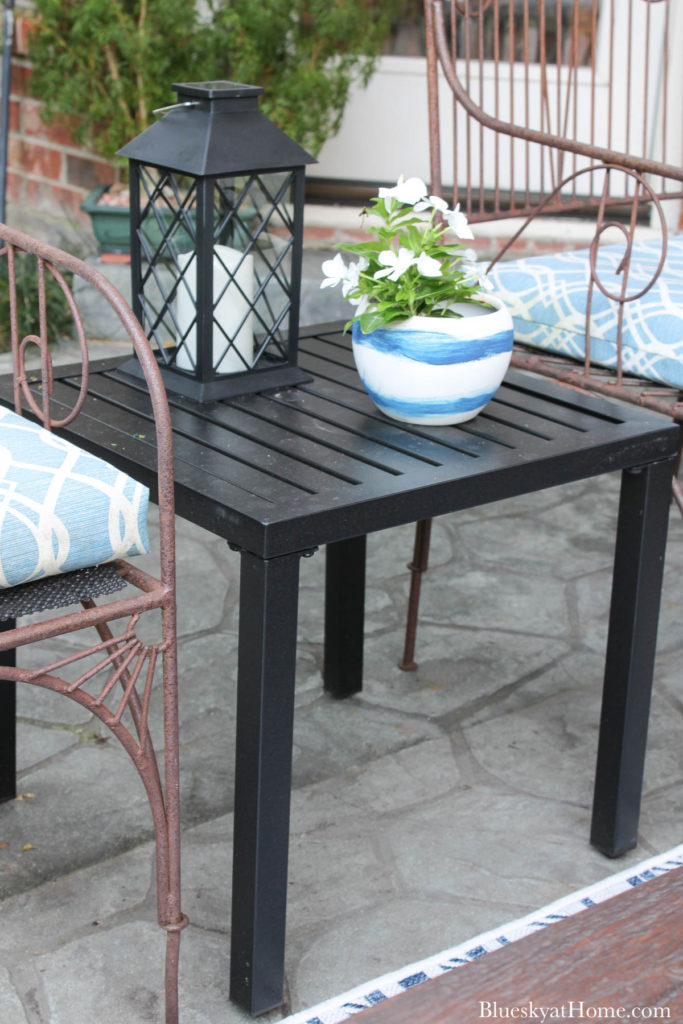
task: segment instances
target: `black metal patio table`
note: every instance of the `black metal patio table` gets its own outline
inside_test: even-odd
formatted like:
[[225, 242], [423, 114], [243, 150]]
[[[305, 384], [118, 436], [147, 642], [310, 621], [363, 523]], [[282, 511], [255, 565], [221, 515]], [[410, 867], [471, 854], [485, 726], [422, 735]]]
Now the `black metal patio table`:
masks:
[[[622, 477], [591, 836], [594, 845], [612, 857], [628, 850], [636, 840], [672, 473], [679, 429], [667, 419], [638, 408], [579, 393], [525, 373], [511, 371], [493, 401], [476, 419], [458, 426], [425, 428], [392, 422], [377, 411], [356, 376], [348, 338], [336, 323], [301, 330], [299, 362], [313, 380], [296, 388], [259, 393], [203, 405], [169, 394], [174, 430], [177, 513], [224, 538], [241, 553], [231, 967], [231, 997], [254, 1015], [281, 1004], [283, 984], [299, 559], [326, 545], [326, 626], [324, 686], [333, 696], [345, 697], [361, 690], [366, 536], [371, 532], [620, 469]], [[86, 407], [65, 435], [155, 488], [153, 426], [143, 382], [118, 370], [119, 359], [93, 363]], [[78, 378], [74, 368], [55, 369], [54, 401], [71, 407]], [[12, 401], [7, 379], [0, 383], [0, 401]]]

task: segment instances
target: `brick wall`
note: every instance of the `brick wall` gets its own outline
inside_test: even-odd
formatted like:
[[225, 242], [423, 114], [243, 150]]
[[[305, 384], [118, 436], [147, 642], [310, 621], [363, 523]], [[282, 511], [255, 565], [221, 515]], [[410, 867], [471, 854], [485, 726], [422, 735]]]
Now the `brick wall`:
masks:
[[10, 102], [10, 129], [8, 145], [7, 198], [10, 203], [27, 204], [36, 209], [86, 218], [79, 210], [80, 204], [89, 191], [97, 185], [112, 182], [114, 175], [112, 165], [76, 145], [66, 125], [46, 124], [40, 117], [40, 101], [30, 96], [28, 90], [31, 68], [27, 55], [27, 39], [30, 28], [30, 16], [26, 8], [16, 10]]

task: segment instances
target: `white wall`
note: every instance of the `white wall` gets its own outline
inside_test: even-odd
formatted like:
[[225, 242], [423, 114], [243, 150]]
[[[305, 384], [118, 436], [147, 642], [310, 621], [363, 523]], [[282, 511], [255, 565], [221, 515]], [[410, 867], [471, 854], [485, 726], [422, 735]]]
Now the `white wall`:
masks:
[[[426, 69], [423, 57], [387, 56], [380, 58], [377, 69], [367, 88], [355, 87], [352, 91], [339, 134], [324, 145], [318, 164], [308, 170], [309, 177], [362, 181], [393, 181], [401, 174], [429, 179]], [[676, 58], [683, 50], [683, 2], [675, 0], [671, 4], [669, 33], [670, 77], [667, 116], [667, 156], [673, 162], [681, 163], [681, 128], [683, 120], [683, 63]], [[454, 179], [450, 158], [452, 137], [447, 89], [442, 88], [442, 179], [448, 183]], [[632, 124], [641, 125], [641, 116], [632, 97], [629, 124], [617, 123], [611, 145], [616, 149], [632, 148], [637, 141], [629, 137]], [[480, 174], [484, 187], [491, 187], [493, 156], [484, 152], [483, 166], [479, 168], [478, 150], [474, 147], [472, 177]], [[657, 49], [661, 46], [664, 7], [655, 4], [650, 10], [655, 28], [652, 41]], [[616, 37], [625, 44], [625, 18], [627, 6], [622, 0], [611, 0], [616, 3]], [[483, 85], [483, 104], [494, 110], [492, 91], [501, 87], [491, 80]], [[650, 156], [661, 157], [661, 128], [649, 141]], [[662, 109], [656, 81], [652, 80], [648, 103]], [[606, 105], [601, 112], [599, 96], [595, 122], [599, 126], [606, 121]], [[547, 190], [551, 179], [546, 168], [544, 179], [530, 185]], [[637, 20], [644, 17], [644, 10], [636, 9], [635, 38], [642, 29]], [[588, 118], [590, 105], [579, 103], [579, 115]], [[590, 129], [579, 127], [579, 136], [590, 139]], [[531, 96], [531, 109], [541, 107]], [[611, 1], [605, 0], [606, 15]]]
[[377, 69], [366, 89], [358, 86], [352, 89], [340, 132], [323, 146], [318, 163], [307, 170], [307, 176], [362, 181], [393, 181], [402, 173], [407, 177], [415, 175], [426, 180], [429, 176], [426, 73], [424, 57], [385, 56], [380, 58]]

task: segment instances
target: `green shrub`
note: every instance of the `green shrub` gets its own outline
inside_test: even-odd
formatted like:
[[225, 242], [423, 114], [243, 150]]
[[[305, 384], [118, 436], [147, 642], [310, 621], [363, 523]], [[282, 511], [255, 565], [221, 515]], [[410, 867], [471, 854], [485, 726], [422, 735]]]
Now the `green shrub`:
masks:
[[303, 146], [317, 152], [327, 137], [338, 128], [352, 81], [367, 81], [393, 20], [407, 0], [208, 0], [201, 20], [191, 0], [35, 0], [36, 21], [28, 49], [35, 66], [30, 88], [43, 102], [43, 116], [50, 120], [66, 120], [76, 140], [106, 158], [154, 121], [153, 109], [173, 102], [172, 82], [224, 79], [261, 85], [266, 89], [261, 109]]
[[[17, 306], [18, 341], [29, 335], [38, 335], [40, 331], [38, 273], [35, 257], [22, 253], [15, 253], [15, 275]], [[66, 299], [59, 285], [50, 272], [45, 270], [46, 317], [49, 343], [53, 344], [63, 338], [73, 334], [73, 318]], [[11, 351], [10, 318], [10, 298], [8, 262], [4, 256], [0, 261], [0, 351]]]
[[209, 76], [262, 85], [265, 90], [260, 109], [312, 153], [318, 153], [326, 139], [338, 131], [351, 84], [358, 79], [366, 85], [395, 18], [405, 4], [403, 0], [214, 0], [212, 26], [208, 29]]
[[196, 16], [192, 3], [185, 0], [35, 0], [36, 21], [29, 39], [29, 55], [34, 63], [30, 90], [43, 101], [42, 115], [48, 120], [67, 120], [75, 140], [110, 160], [123, 143], [137, 134], [153, 120], [152, 110], [169, 102], [169, 84], [192, 75], [197, 63], [197, 52], [194, 44], [197, 32]]

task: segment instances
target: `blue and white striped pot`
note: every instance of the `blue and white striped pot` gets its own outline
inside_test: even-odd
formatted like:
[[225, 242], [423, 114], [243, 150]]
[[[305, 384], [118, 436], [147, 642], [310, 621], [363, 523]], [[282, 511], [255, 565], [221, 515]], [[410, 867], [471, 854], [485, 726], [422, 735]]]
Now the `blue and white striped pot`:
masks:
[[461, 317], [416, 317], [363, 334], [357, 321], [352, 326], [353, 352], [359, 375], [372, 400], [382, 412], [393, 419], [416, 424], [445, 425], [466, 421], [476, 416], [492, 398], [502, 381], [510, 361], [513, 342], [513, 325], [510, 313], [497, 298], [488, 295], [481, 300], [487, 304], [461, 303], [455, 306]]

